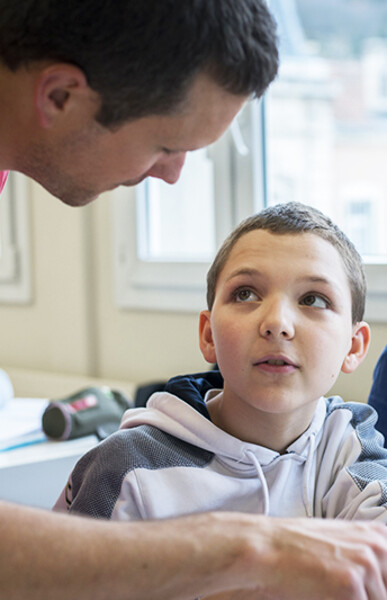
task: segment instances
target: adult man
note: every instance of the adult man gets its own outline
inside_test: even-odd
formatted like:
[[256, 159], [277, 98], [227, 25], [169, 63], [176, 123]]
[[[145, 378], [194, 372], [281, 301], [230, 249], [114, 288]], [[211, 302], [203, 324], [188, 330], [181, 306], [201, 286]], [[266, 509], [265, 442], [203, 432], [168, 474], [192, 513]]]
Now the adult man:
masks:
[[[223, 132], [248, 97], [261, 95], [276, 73], [277, 61], [274, 27], [263, 0], [45, 0], [0, 0], [0, 170], [14, 169], [29, 175], [69, 205], [79, 206], [88, 203], [101, 192], [121, 184], [134, 185], [149, 175], [173, 182], [178, 178], [186, 152], [214, 141]], [[240, 598], [320, 599], [325, 598], [384, 600], [387, 596], [387, 540], [383, 529], [373, 524], [353, 524], [269, 519], [235, 514], [205, 514], [169, 522], [120, 524], [98, 522], [3, 504], [0, 525], [0, 576], [2, 596], [11, 599], [77, 598], [81, 599], [183, 599], [222, 591]]]

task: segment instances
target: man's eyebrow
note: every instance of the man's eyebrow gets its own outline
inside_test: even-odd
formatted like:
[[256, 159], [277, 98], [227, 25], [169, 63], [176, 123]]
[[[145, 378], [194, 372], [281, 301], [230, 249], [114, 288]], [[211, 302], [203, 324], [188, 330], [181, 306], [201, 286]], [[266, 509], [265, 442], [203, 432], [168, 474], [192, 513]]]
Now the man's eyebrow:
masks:
[[201, 149], [202, 148], [192, 148], [194, 149], [186, 148], [170, 148], [165, 146], [161, 146], [161, 151], [165, 153], [166, 154], [175, 154], [191, 152]]
[[166, 153], [170, 154], [185, 153], [189, 153], [196, 152], [200, 150], [206, 150], [207, 146], [199, 145], [192, 146], [188, 145], [183, 147], [173, 147], [173, 148], [161, 145], [160, 147], [159, 145], [160, 150]]
[[169, 154], [175, 154], [180, 153], [185, 151], [178, 149], [173, 149], [165, 147], [162, 147], [161, 149], [164, 153]]

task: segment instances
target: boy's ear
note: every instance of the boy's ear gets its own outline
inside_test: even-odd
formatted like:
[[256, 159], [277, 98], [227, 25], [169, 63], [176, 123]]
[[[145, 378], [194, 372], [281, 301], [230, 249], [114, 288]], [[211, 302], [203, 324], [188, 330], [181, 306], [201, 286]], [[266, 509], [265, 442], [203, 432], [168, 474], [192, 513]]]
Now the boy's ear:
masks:
[[75, 107], [79, 105], [79, 101], [87, 100], [89, 102], [93, 93], [87, 82], [86, 77], [82, 70], [75, 66], [67, 63], [57, 63], [44, 68], [40, 72], [36, 80], [35, 91], [35, 105], [40, 125], [45, 128], [52, 126], [56, 119]]
[[216, 363], [217, 361], [212, 333], [210, 316], [211, 318], [211, 312], [208, 310], [204, 310], [200, 312], [199, 321], [199, 343], [202, 354], [206, 361], [210, 363]]
[[366, 356], [370, 342], [370, 326], [365, 322], [359, 322], [354, 326], [351, 347], [342, 364], [341, 371], [345, 373], [353, 373]]

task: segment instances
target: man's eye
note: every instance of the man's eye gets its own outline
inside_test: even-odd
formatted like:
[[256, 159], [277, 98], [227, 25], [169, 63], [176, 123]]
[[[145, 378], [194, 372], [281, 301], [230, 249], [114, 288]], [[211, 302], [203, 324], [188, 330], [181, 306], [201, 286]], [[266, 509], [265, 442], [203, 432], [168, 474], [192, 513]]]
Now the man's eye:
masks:
[[245, 288], [236, 291], [234, 295], [236, 302], [240, 302], [240, 303], [257, 301], [258, 297], [257, 296], [252, 290]]
[[329, 301], [322, 296], [317, 294], [309, 294], [305, 296], [304, 296], [301, 303], [306, 306], [308, 306], [318, 308], [328, 308], [330, 304]]

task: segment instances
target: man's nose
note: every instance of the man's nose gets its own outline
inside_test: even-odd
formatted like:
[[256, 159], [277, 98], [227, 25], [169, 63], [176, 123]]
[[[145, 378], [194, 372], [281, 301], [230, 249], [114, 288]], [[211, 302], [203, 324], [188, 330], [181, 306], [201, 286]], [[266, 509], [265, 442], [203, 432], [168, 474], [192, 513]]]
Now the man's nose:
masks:
[[293, 311], [287, 300], [280, 298], [276, 298], [271, 300], [268, 300], [261, 305], [261, 311], [259, 326], [259, 334], [266, 339], [291, 339], [294, 337], [295, 329], [294, 316]]
[[161, 179], [170, 184], [176, 183], [180, 176], [181, 171], [185, 162], [186, 154], [185, 152], [177, 152], [179, 153], [168, 154], [160, 158], [149, 170], [147, 174], [148, 176]]

